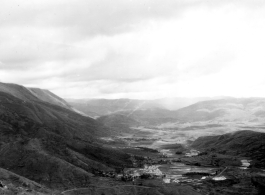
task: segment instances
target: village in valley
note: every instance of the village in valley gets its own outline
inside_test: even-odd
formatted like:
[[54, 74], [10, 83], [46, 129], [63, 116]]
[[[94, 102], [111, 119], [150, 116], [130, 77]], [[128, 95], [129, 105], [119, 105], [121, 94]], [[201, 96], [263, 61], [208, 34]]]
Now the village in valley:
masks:
[[[162, 182], [167, 184], [171, 183], [186, 184], [188, 183], [196, 185], [200, 185], [204, 180], [223, 181], [230, 178], [224, 174], [228, 167], [201, 166], [199, 163], [192, 165], [186, 162], [186, 164], [184, 163], [187, 159], [201, 155], [200, 151], [192, 149], [180, 155], [174, 155], [171, 153], [165, 153], [164, 154], [165, 150], [161, 150], [161, 154], [157, 159], [151, 158], [146, 156], [142, 158], [136, 157], [138, 156], [131, 155], [131, 159], [133, 163], [134, 167], [130, 168], [125, 168], [122, 170], [107, 172], [96, 170], [95, 169], [94, 174], [103, 177], [108, 177], [113, 178], [118, 181], [128, 182], [133, 185], [142, 185], [144, 180], [154, 180]], [[249, 160], [241, 160], [242, 164], [243, 165], [238, 168], [242, 170], [247, 170], [249, 165], [250, 165]], [[167, 171], [164, 170], [166, 166]], [[180, 172], [177, 175], [176, 172]]]

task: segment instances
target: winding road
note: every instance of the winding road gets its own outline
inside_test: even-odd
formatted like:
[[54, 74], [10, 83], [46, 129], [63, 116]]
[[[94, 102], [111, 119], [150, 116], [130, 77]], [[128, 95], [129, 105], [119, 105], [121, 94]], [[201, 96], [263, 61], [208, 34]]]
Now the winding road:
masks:
[[62, 195], [68, 195], [66, 194], [74, 191], [83, 190], [90, 190], [91, 195], [94, 195], [96, 191], [96, 190], [107, 189], [113, 189], [123, 187], [129, 187], [144, 188], [149, 189], [153, 187], [140, 186], [132, 185], [117, 185], [119, 186], [105, 187], [96, 187], [80, 188], [76, 188], [68, 190], [61, 192]]

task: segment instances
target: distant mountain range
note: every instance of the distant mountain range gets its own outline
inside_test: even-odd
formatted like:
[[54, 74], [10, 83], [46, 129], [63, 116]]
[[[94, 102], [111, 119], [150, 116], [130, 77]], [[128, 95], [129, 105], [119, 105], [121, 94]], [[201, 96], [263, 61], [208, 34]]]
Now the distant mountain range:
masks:
[[115, 114], [120, 114], [130, 118], [144, 124], [152, 124], [152, 125], [165, 123], [176, 122], [197, 122], [201, 121], [222, 122], [261, 122], [265, 121], [265, 98], [227, 98], [225, 99], [202, 101], [177, 110], [170, 110], [158, 108], [140, 109], [128, 110], [124, 110], [115, 112]]
[[228, 98], [230, 99], [225, 99], [206, 101], [200, 102], [178, 110], [175, 116], [181, 120], [192, 121], [206, 121], [210, 120], [221, 121], [264, 121], [265, 117], [265, 98]]
[[224, 98], [224, 97], [214, 97], [210, 98], [210, 97], [187, 98], [180, 98], [167, 98], [151, 100], [124, 99], [67, 99], [67, 102], [73, 107], [92, 117], [97, 117], [114, 113], [119, 112], [139, 110], [159, 109], [170, 110], [175, 110], [191, 105], [200, 101], [210, 100]]

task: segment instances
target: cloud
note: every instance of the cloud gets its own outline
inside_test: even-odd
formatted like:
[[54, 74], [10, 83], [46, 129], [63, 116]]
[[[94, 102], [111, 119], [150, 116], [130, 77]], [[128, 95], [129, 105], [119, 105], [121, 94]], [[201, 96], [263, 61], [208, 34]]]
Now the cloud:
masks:
[[72, 32], [72, 37], [78, 38], [78, 36], [99, 35], [109, 35], [130, 30], [139, 22], [143, 22], [147, 19], [151, 19], [170, 16], [177, 13], [175, 12], [186, 4], [178, 1], [166, 1], [161, 5], [160, 1], [142, 0], [131, 1], [129, 0], [116, 0], [115, 2], [107, 0], [90, 1], [82, 0], [77, 2], [72, 0], [56, 1], [48, 0], [44, 2], [38, 2], [31, 0], [26, 2], [17, 0], [18, 1], [3, 1], [1, 8], [2, 18], [1, 26], [8, 26], [12, 25], [21, 26], [25, 26], [32, 25], [37, 27], [54, 28], [52, 29], [60, 28], [64, 28], [65, 34], [69, 37]]
[[146, 98], [155, 98], [167, 96], [203, 96], [224, 95], [247, 96], [264, 95], [261, 89], [265, 82], [260, 72], [264, 72], [265, 30], [264, 1], [203, 1], [199, 0], [179, 1], [168, 0], [164, 1], [152, 0], [125, 0], [109, 1], [105, 0], [91, 1], [84, 0], [76, 1], [71, 0], [23, 1], [19, 0], [11, 1], [4, 0], [1, 4], [0, 11], [0, 41], [0, 78], [2, 82], [12, 82], [30, 86], [47, 88], [64, 97], [107, 97], [114, 98], [123, 97]]

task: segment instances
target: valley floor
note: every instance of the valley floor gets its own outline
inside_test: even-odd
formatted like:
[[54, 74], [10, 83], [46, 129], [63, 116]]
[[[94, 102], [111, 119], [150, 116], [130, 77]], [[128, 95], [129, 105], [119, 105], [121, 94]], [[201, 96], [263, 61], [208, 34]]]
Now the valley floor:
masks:
[[[166, 124], [155, 127], [135, 127], [131, 129], [133, 133], [125, 133], [118, 136], [110, 137], [101, 137], [105, 146], [115, 148], [130, 154], [133, 167], [123, 167], [123, 169], [114, 171], [106, 171], [96, 170], [90, 184], [81, 188], [72, 188], [57, 190], [50, 190], [32, 181], [9, 172], [8, 170], [1, 169], [0, 179], [4, 186], [0, 188], [0, 194], [50, 194], [73, 195], [77, 194], [98, 195], [181, 195], [221, 195], [225, 194], [256, 195], [265, 193], [264, 185], [265, 177], [265, 172], [262, 168], [247, 167], [251, 163], [251, 159], [212, 152], [199, 151], [195, 148], [190, 148], [189, 143], [198, 137], [204, 135], [221, 134], [227, 131], [228, 124], [195, 123], [193, 124]], [[245, 128], [246, 124], [238, 124], [230, 127], [235, 131], [239, 126]]]
[[[244, 165], [249, 165], [250, 159], [244, 159], [244, 157], [237, 157], [213, 152], [209, 153], [205, 153], [194, 150], [190, 150], [188, 146], [190, 141], [200, 136], [204, 135], [221, 134], [241, 129], [250, 128], [245, 124], [230, 124], [228, 123], [220, 125], [214, 124], [196, 123], [198, 124], [188, 124], [176, 125], [179, 129], [174, 129], [173, 124], [166, 126], [166, 125], [153, 128], [151, 127], [135, 127], [132, 134], [125, 134], [109, 139], [109, 142], [123, 140], [124, 146], [118, 146], [116, 147], [135, 155], [140, 155], [145, 157], [145, 161], [137, 164], [141, 165], [146, 164], [150, 166], [156, 165], [161, 172], [154, 177], [151, 176], [144, 179], [135, 179], [132, 184], [139, 186], [154, 186], [159, 189], [170, 188], [177, 189], [186, 186], [193, 190], [199, 194], [244, 194], [248, 195], [261, 194], [265, 193], [264, 186], [265, 171], [262, 169], [252, 168], [248, 168]], [[144, 175], [141, 168], [137, 168], [130, 169], [132, 175]], [[260, 127], [260, 124], [254, 124], [251, 128]], [[225, 129], [230, 125], [230, 129]]]

